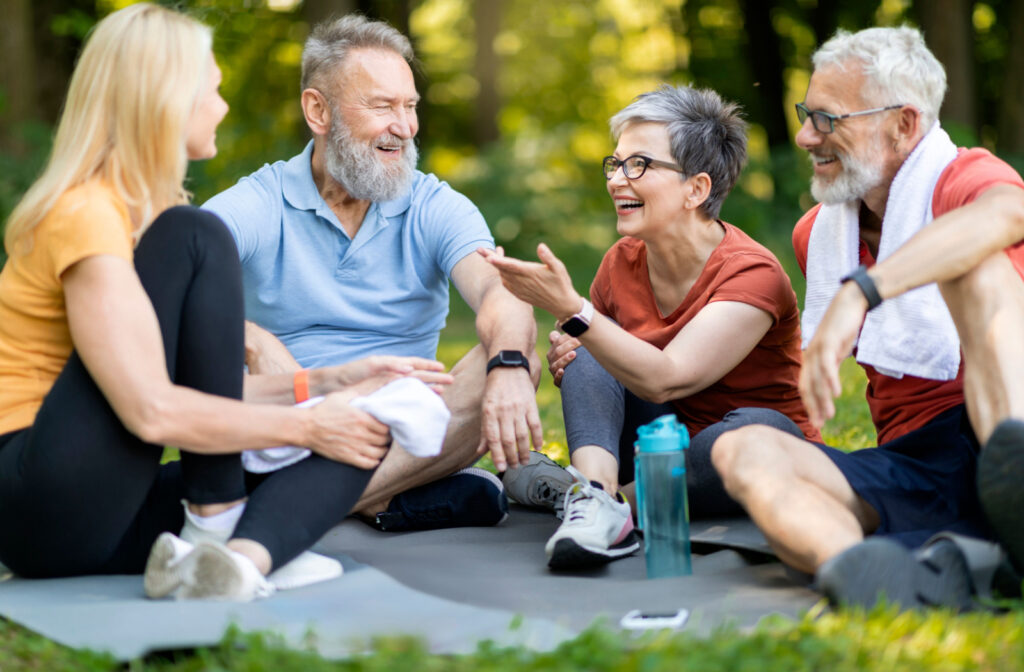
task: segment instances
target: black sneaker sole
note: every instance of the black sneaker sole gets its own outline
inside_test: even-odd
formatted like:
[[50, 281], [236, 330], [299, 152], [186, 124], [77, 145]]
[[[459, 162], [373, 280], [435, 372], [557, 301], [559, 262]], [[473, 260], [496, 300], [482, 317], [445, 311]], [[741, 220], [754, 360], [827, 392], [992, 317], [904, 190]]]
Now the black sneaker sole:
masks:
[[943, 606], [963, 610], [971, 609], [971, 580], [963, 555], [952, 541], [941, 542], [925, 549], [916, 556], [901, 545], [891, 540], [876, 538], [867, 540], [845, 551], [822, 565], [816, 576], [817, 587], [835, 605], [860, 606], [869, 609], [884, 597], [887, 602], [899, 604], [903, 609], [933, 606]]
[[596, 551], [583, 547], [570, 538], [561, 539], [556, 543], [548, 563], [548, 567], [553, 570], [583, 569], [600, 566], [635, 553], [639, 547], [639, 541], [635, 533], [631, 531], [624, 540], [604, 551]]
[[1006, 419], [997, 426], [979, 455], [977, 474], [977, 489], [982, 508], [999, 541], [1007, 551], [1018, 572], [1024, 571], [1024, 487], [1024, 422]]

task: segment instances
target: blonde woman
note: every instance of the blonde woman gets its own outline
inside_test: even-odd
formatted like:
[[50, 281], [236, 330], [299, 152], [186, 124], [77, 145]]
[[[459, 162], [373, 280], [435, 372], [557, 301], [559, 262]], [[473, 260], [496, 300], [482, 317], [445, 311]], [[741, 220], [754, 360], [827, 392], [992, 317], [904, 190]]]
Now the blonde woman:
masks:
[[[309, 409], [293, 407], [292, 376], [255, 377], [245, 382], [246, 400], [270, 403], [243, 403], [243, 314], [240, 271], [233, 240], [216, 216], [188, 207], [183, 184], [187, 161], [215, 155], [215, 130], [229, 108], [217, 91], [221, 76], [211, 52], [211, 30], [185, 15], [140, 3], [109, 15], [95, 27], [76, 67], [48, 166], [9, 218], [4, 240], [9, 257], [0, 279], [0, 562], [26, 577], [141, 572], [146, 565], [146, 594], [244, 600], [341, 574], [338, 562], [303, 551], [350, 511], [389, 446], [388, 428], [346, 402], [395, 375], [414, 372], [435, 385], [449, 381], [436, 362], [406, 358], [376, 358], [309, 374], [314, 393], [324, 394], [358, 382]], [[278, 445], [307, 446], [313, 456], [267, 477], [247, 494], [239, 452]], [[181, 447], [181, 463], [159, 464], [164, 445]]]

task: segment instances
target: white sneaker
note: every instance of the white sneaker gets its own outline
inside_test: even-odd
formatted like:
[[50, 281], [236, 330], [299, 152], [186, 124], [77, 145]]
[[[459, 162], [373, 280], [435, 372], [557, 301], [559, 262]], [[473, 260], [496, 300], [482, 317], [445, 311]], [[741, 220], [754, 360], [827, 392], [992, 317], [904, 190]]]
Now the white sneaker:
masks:
[[272, 595], [275, 588], [261, 573], [249, 558], [222, 545], [204, 541], [195, 546], [194, 550], [183, 558], [178, 565], [183, 580], [181, 585], [174, 593], [176, 599], [201, 599], [244, 602]]
[[555, 512], [557, 517], [562, 518], [566, 492], [575, 481], [572, 474], [542, 453], [537, 451], [531, 451], [529, 462], [525, 465], [506, 470], [503, 481], [508, 496], [523, 505], [547, 509]]
[[336, 578], [343, 574], [343, 568], [339, 560], [309, 551], [306, 551], [268, 575], [267, 578], [277, 590], [289, 590]]
[[180, 571], [182, 560], [194, 550], [194, 545], [181, 539], [173, 534], [165, 531], [155, 541], [148, 558], [144, 574], [144, 590], [147, 597], [154, 599], [163, 598], [179, 588], [183, 582], [183, 577]]
[[639, 547], [639, 541], [635, 531], [629, 504], [619, 494], [614, 498], [596, 484], [588, 484], [571, 466], [568, 470], [579, 478], [566, 492], [564, 521], [548, 541], [545, 547], [545, 553], [549, 559], [548, 566], [553, 569], [565, 569], [587, 567], [603, 564], [634, 553]]

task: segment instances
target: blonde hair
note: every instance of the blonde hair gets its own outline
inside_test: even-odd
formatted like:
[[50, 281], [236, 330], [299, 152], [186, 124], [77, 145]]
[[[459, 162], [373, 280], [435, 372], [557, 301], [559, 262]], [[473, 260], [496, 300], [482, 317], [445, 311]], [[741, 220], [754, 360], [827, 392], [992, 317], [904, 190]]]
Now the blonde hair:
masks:
[[4, 241], [8, 254], [31, 247], [31, 230], [47, 215], [63, 192], [97, 177], [110, 185], [134, 213], [139, 236], [156, 214], [169, 207], [188, 202], [189, 196], [183, 186], [187, 165], [185, 142], [186, 126], [208, 72], [213, 33], [208, 27], [185, 15], [143, 2], [112, 13], [94, 27], [75, 67], [47, 166], [13, 211], [9, 218]]

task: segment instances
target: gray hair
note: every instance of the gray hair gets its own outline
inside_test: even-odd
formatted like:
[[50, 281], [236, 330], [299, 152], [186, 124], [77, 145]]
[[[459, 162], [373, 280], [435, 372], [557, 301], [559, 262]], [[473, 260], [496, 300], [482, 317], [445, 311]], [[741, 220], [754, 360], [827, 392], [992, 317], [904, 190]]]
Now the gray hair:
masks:
[[870, 104], [880, 106], [907, 104], [915, 107], [921, 112], [923, 132], [927, 132], [937, 118], [947, 87], [945, 69], [927, 47], [919, 30], [904, 26], [896, 28], [871, 28], [852, 33], [840, 30], [816, 51], [812, 58], [815, 69], [831, 66], [843, 68], [850, 59], [859, 61], [867, 81], [862, 93]]
[[324, 79], [341, 65], [352, 50], [363, 49], [381, 49], [395, 52], [412, 65], [414, 53], [409, 39], [384, 21], [373, 21], [361, 15], [351, 14], [338, 19], [328, 20], [315, 25], [305, 43], [302, 56], [301, 83], [302, 90], [313, 87], [327, 93], [330, 86]]
[[697, 89], [687, 86], [675, 87], [664, 85], [656, 90], [642, 94], [610, 119], [610, 128], [616, 142], [627, 126], [642, 123], [660, 123], [665, 125], [669, 137], [671, 154], [688, 177], [704, 172], [711, 178], [710, 195], [698, 209], [711, 219], [717, 218], [726, 197], [733, 187], [746, 161], [747, 125], [740, 115], [740, 108], [737, 104], [723, 101], [716, 92], [706, 89]]

